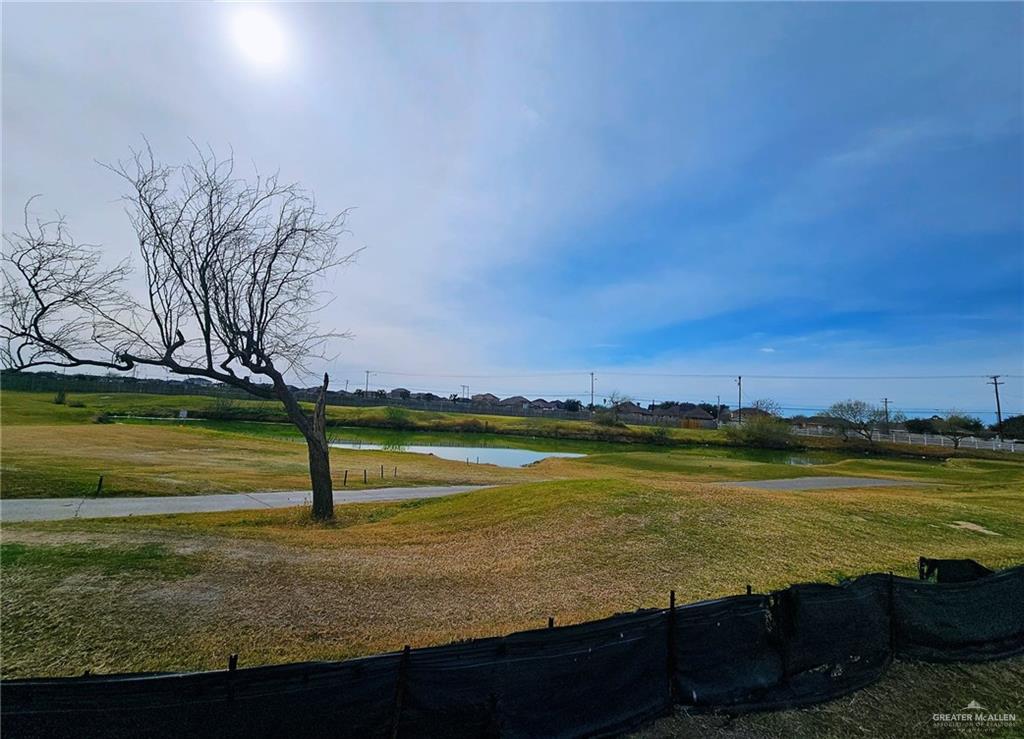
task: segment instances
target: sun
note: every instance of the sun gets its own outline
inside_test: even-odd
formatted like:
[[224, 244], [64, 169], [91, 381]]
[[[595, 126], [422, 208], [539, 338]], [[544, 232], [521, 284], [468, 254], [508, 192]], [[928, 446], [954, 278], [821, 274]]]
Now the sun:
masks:
[[245, 60], [253, 66], [266, 69], [275, 69], [285, 65], [287, 54], [287, 39], [280, 22], [271, 14], [262, 8], [249, 7], [236, 10], [230, 20], [230, 35], [237, 49]]

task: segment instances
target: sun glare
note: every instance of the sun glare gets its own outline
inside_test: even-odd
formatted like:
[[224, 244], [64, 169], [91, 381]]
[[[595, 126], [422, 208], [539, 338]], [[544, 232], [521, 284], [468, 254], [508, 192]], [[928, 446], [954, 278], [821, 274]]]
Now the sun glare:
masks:
[[230, 26], [230, 33], [236, 47], [246, 61], [253, 66], [268, 69], [280, 68], [285, 61], [287, 48], [285, 35], [279, 21], [271, 14], [261, 8], [248, 7], [237, 10], [231, 19]]

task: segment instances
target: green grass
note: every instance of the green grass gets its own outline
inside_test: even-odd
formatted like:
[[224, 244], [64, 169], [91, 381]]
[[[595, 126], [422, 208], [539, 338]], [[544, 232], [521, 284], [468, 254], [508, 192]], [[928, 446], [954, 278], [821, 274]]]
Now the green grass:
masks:
[[120, 576], [155, 575], [165, 577], [181, 577], [195, 572], [198, 568], [196, 557], [173, 554], [160, 544], [146, 544], [135, 546], [107, 546], [101, 547], [75, 544], [59, 545], [35, 545], [16, 543], [1, 543], [0, 548], [0, 566], [8, 576], [20, 568], [56, 572], [65, 577], [81, 572], [93, 572], [108, 577]]

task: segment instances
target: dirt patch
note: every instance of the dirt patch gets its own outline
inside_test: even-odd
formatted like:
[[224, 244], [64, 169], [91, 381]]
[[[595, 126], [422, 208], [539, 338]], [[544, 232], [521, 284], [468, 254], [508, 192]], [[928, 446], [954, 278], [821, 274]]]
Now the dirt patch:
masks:
[[989, 530], [982, 526], [971, 522], [963, 521], [955, 521], [947, 526], [951, 527], [951, 528], [979, 533], [991, 536], [1002, 536], [999, 533]]

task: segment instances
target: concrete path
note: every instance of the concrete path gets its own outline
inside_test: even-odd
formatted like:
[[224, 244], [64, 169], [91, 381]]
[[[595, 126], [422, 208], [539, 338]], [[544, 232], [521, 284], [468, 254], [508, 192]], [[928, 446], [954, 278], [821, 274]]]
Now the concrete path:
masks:
[[[116, 498], [65, 498], [0, 500], [0, 521], [5, 522], [94, 518], [261, 509], [266, 508], [285, 508], [309, 503], [312, 495], [306, 491], [273, 492], [156, 497]], [[366, 502], [395, 501], [438, 497], [481, 489], [486, 486], [432, 486], [426, 487], [381, 488], [334, 492], [334, 504]]]
[[806, 490], [852, 488], [904, 486], [915, 486], [923, 483], [904, 480], [841, 476], [811, 476], [807, 477], [751, 481], [733, 481], [712, 483], [719, 486], [753, 488], [775, 490]]

